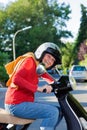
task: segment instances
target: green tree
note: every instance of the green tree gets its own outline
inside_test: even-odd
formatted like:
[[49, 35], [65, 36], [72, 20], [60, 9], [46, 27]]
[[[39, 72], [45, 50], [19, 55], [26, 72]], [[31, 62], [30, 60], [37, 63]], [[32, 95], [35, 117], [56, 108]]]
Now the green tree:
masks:
[[61, 4], [62, 5], [58, 4], [57, 0], [50, 1], [49, 4], [47, 0], [18, 0], [8, 5], [5, 10], [1, 10], [0, 19], [2, 16], [2, 20], [0, 22], [1, 27], [0, 28], [1, 31], [0, 36], [0, 41], [2, 46], [1, 51], [5, 51], [9, 53], [11, 60], [12, 58], [12, 42], [14, 33], [18, 30], [28, 26], [32, 26], [33, 27], [29, 30], [23, 31], [18, 34], [17, 35], [15, 40], [16, 50], [16, 56], [18, 56], [28, 51], [34, 51], [37, 47], [39, 45], [44, 42], [49, 41], [54, 42], [60, 46], [61, 46], [61, 40], [60, 42], [61, 37], [67, 37], [72, 36], [70, 32], [66, 30], [66, 23], [69, 19], [69, 14], [71, 13], [70, 6], [63, 3]]
[[73, 52], [74, 44], [68, 42], [64, 45], [66, 46], [62, 48], [62, 66], [65, 71], [65, 69], [68, 70], [70, 68], [74, 61]]
[[7, 62], [9, 58], [8, 54], [4, 53], [5, 52], [0, 52], [0, 82], [5, 83], [8, 78], [8, 75], [7, 74], [4, 66]]
[[79, 64], [78, 53], [79, 49], [81, 44], [84, 43], [84, 42], [87, 38], [87, 28], [86, 30], [87, 26], [87, 7], [85, 7], [82, 3], [81, 5], [81, 13], [80, 26], [78, 33], [78, 36], [77, 36], [74, 46], [75, 44], [73, 51], [74, 58], [75, 62], [73, 63], [78, 64]]
[[87, 7], [85, 7], [85, 6], [81, 4], [81, 16], [82, 14], [81, 18], [80, 22], [81, 21], [79, 30], [77, 40], [77, 46], [81, 46], [80, 45], [83, 41], [87, 39]]

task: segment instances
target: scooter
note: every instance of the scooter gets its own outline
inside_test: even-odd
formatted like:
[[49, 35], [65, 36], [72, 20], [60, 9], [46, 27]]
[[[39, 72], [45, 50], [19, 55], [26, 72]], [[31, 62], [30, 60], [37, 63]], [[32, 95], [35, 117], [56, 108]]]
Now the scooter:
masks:
[[87, 130], [87, 113], [83, 107], [81, 105], [74, 97], [74, 96], [69, 92], [73, 90], [73, 85], [76, 85], [72, 83], [74, 82], [71, 76], [71, 79], [69, 76], [65, 75], [61, 77], [60, 77], [58, 81], [54, 84], [51, 86], [53, 86], [53, 90], [59, 102], [63, 115], [66, 121], [67, 126], [67, 130]]
[[[43, 66], [44, 65], [39, 65], [37, 68], [37, 73], [40, 75], [45, 75], [45, 78], [47, 74], [47, 79], [49, 76], [49, 81], [48, 81], [52, 87], [53, 88], [52, 93], [53, 91], [55, 95], [58, 100], [58, 102], [59, 102], [62, 113], [61, 119], [62, 119], [62, 115], [64, 117], [66, 122], [67, 130], [87, 130], [87, 113], [83, 107], [81, 105], [74, 97], [71, 93], [75, 88], [76, 87], [76, 83], [73, 77], [71, 77], [68, 75], [61, 75], [57, 81], [51, 76], [47, 73]], [[5, 126], [7, 124], [5, 123], [15, 124], [14, 127], [17, 123], [18, 124], [20, 124], [22, 120], [26, 121], [24, 122], [26, 123], [21, 124], [25, 126], [22, 130], [27, 130], [27, 129], [26, 125], [27, 126], [29, 127], [29, 122], [30, 124], [35, 120], [27, 120], [27, 123], [26, 120], [27, 119], [22, 119], [15, 117], [14, 118], [11, 114], [9, 118], [8, 117], [9, 116], [7, 112], [7, 117], [7, 118], [11, 120], [7, 122], [5, 119], [5, 114], [3, 114], [3, 119], [2, 121], [0, 116], [0, 121], [1, 125], [3, 122]], [[13, 126], [12, 128], [8, 128], [7, 130], [13, 130], [15, 129]], [[46, 92], [46, 90], [42, 91], [45, 92]], [[19, 123], [17, 121], [18, 118], [19, 122]], [[4, 129], [0, 129], [1, 130], [6, 130]]]
[[[56, 97], [57, 98], [61, 108], [63, 116], [64, 116], [66, 122], [67, 128], [67, 130], [87, 130], [87, 113], [80, 103], [76, 100], [74, 96], [69, 92], [72, 91], [76, 88], [76, 82], [74, 78], [68, 75], [61, 75], [59, 79], [56, 81], [54, 78], [54, 83], [53, 81], [53, 77], [51, 80], [51, 77], [49, 78], [53, 83], [51, 83], [51, 85], [53, 89], [52, 91], [53, 91]], [[40, 74], [46, 74], [48, 78], [50, 76], [48, 75], [47, 75], [46, 71], [43, 66], [39, 65], [38, 69], [37, 67], [37, 72]], [[57, 72], [59, 71], [57, 70], [56, 70]], [[46, 92], [46, 90], [43, 91]]]

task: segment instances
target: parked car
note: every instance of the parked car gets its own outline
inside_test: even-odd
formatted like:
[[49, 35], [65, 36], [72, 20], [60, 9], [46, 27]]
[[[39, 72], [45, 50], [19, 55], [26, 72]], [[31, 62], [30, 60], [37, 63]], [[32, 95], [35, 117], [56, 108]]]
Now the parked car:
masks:
[[76, 81], [87, 81], [87, 70], [85, 66], [75, 65], [73, 65], [70, 70], [69, 75], [74, 77]]

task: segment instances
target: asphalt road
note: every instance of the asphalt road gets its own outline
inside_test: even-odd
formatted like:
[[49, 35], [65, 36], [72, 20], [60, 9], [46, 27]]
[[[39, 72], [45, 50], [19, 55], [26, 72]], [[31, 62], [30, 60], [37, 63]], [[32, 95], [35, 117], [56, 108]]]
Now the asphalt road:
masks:
[[[82, 105], [85, 109], [86, 111], [87, 109], [87, 83], [77, 83], [77, 86], [76, 91], [75, 89], [72, 93], [75, 97]], [[49, 94], [43, 93], [36, 93], [35, 98], [36, 101], [45, 103], [49, 104], [47, 103], [54, 105], [59, 105], [55, 96], [53, 93]], [[0, 88], [0, 107], [2, 107], [3, 109], [4, 105], [4, 97], [6, 90], [6, 88]], [[31, 124], [31, 126], [27, 129], [30, 130], [39, 130], [39, 125], [40, 127], [41, 120], [36, 120], [35, 122]], [[56, 130], [67, 130], [66, 125], [64, 117], [58, 126], [57, 126]], [[42, 85], [45, 83], [42, 81], [40, 81], [40, 85]]]

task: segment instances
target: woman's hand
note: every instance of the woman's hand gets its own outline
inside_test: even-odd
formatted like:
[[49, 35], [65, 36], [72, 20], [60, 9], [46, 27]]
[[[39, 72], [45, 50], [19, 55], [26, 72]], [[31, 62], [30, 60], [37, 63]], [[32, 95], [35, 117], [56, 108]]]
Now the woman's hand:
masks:
[[38, 87], [37, 90], [39, 92], [43, 92], [44, 88], [46, 91], [46, 93], [51, 93], [52, 92], [52, 88], [51, 85], [45, 85], [41, 87]]

